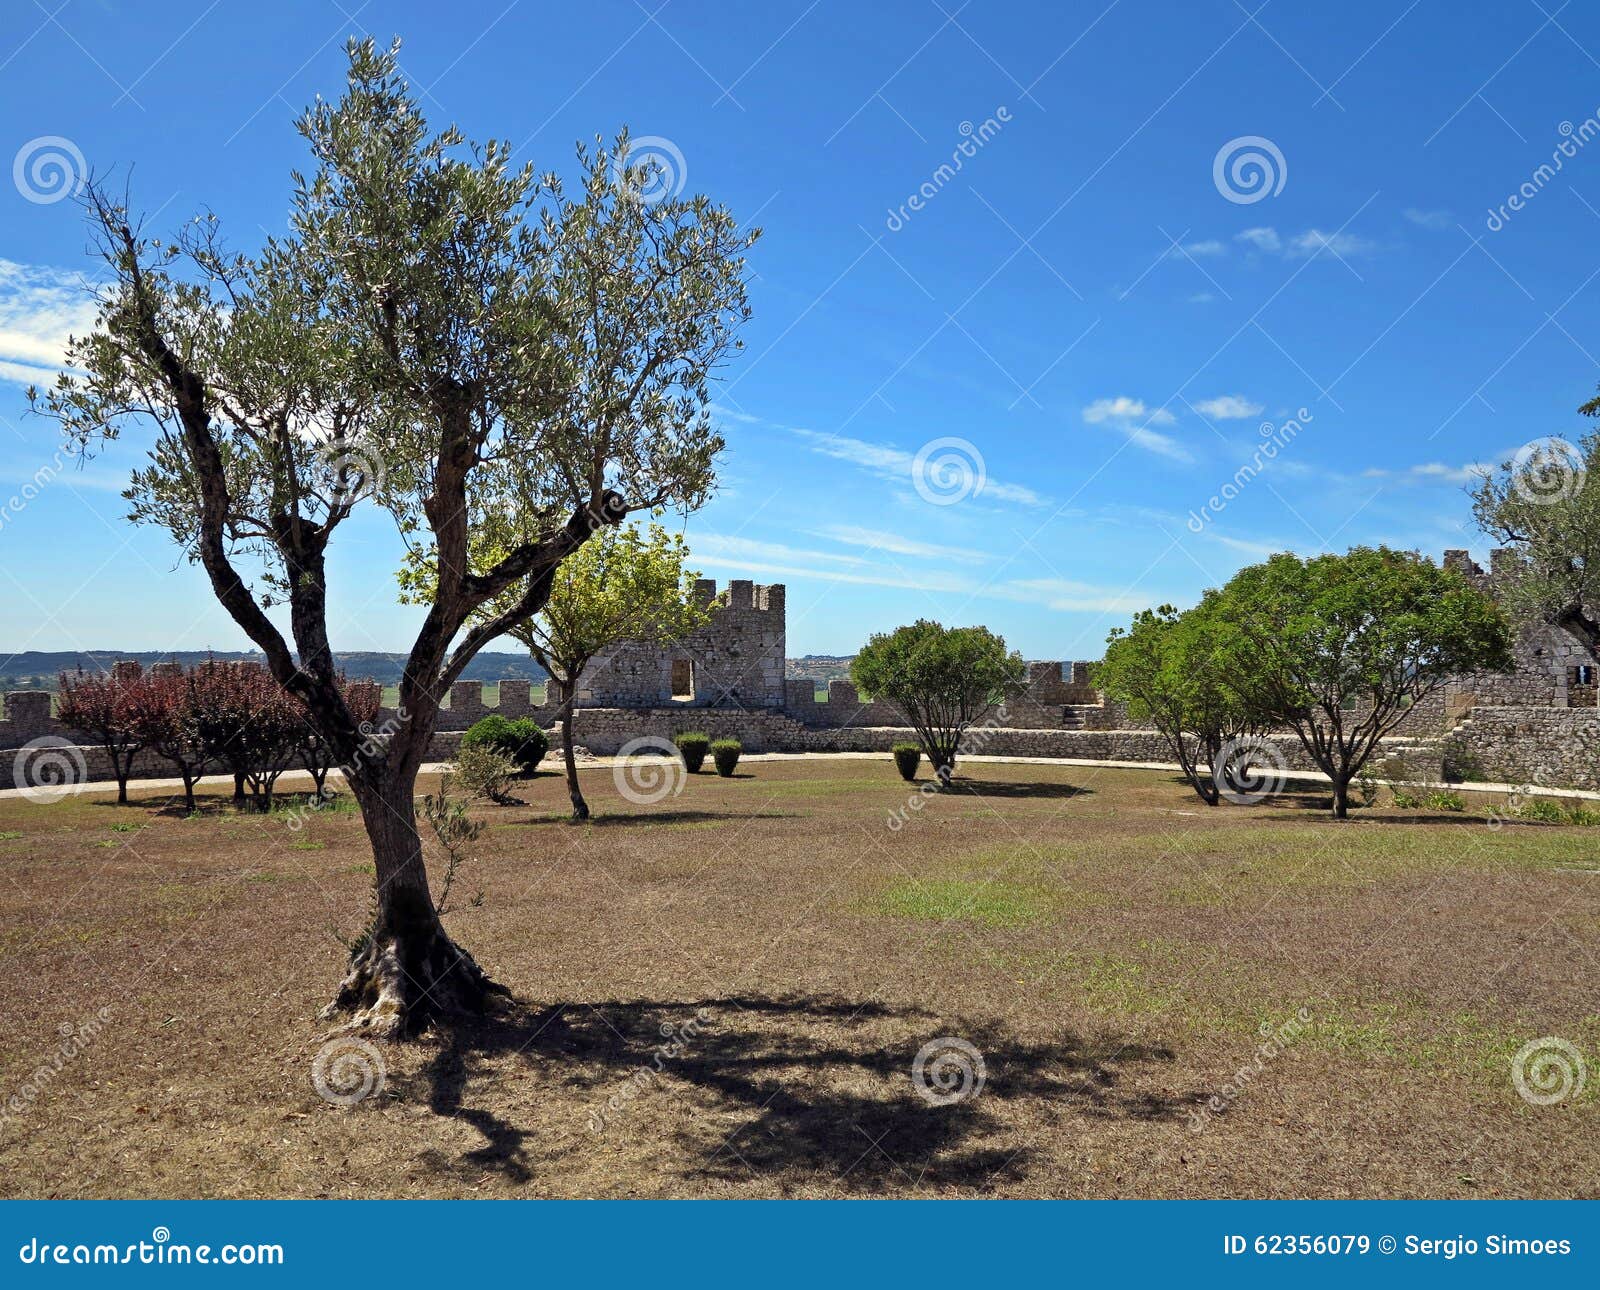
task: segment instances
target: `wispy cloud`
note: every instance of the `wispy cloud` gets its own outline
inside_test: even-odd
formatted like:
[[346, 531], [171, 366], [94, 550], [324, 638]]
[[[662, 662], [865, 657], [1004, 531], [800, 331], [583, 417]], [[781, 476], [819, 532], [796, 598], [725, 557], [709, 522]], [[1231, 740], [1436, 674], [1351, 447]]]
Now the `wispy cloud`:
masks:
[[1276, 254], [1282, 249], [1282, 242], [1276, 230], [1269, 226], [1248, 228], [1237, 234], [1235, 240], [1244, 243], [1258, 251], [1270, 254]]
[[1405, 219], [1417, 226], [1437, 231], [1453, 228], [1457, 220], [1449, 210], [1428, 210], [1408, 207], [1403, 213]]
[[[790, 432], [804, 439], [815, 452], [854, 464], [883, 478], [902, 484], [911, 485], [915, 454], [895, 446], [801, 428], [791, 428]], [[1044, 507], [1048, 500], [1030, 488], [997, 480], [987, 473], [982, 485], [973, 493], [974, 497], [997, 502], [1010, 502], [1033, 507]]]
[[1329, 233], [1314, 228], [1297, 235], [1289, 241], [1286, 254], [1292, 257], [1311, 257], [1326, 251], [1338, 257], [1348, 257], [1369, 254], [1374, 248], [1374, 244], [1355, 235], [1341, 232]]
[[971, 563], [982, 562], [989, 558], [985, 553], [971, 549], [924, 542], [893, 533], [851, 525], [834, 524], [810, 531], [812, 535], [848, 545], [919, 559], [953, 560]]
[[1362, 471], [1364, 477], [1388, 479], [1398, 483], [1420, 483], [1433, 482], [1457, 485], [1471, 482], [1488, 468], [1486, 463], [1470, 462], [1460, 465], [1437, 462], [1426, 462], [1398, 471], [1374, 467]]
[[1213, 420], [1234, 420], [1254, 418], [1264, 410], [1262, 405], [1239, 395], [1225, 395], [1201, 401], [1193, 405], [1196, 411]]
[[1134, 613], [1158, 603], [1147, 596], [1124, 590], [1120, 591], [1065, 579], [1051, 577], [1047, 578], [1009, 580], [994, 589], [996, 595], [1065, 612], [1085, 611], [1113, 613]]
[[1291, 259], [1312, 257], [1325, 252], [1341, 257], [1350, 257], [1366, 255], [1376, 250], [1376, 243], [1347, 232], [1328, 233], [1314, 227], [1293, 235], [1282, 235], [1272, 226], [1259, 226], [1247, 229], [1235, 235], [1235, 241], [1242, 243], [1254, 252]]
[[1177, 418], [1164, 408], [1147, 406], [1142, 400], [1125, 396], [1097, 399], [1082, 410], [1083, 421], [1089, 425], [1107, 426], [1121, 433], [1132, 443], [1151, 452], [1182, 462], [1193, 462], [1193, 456], [1174, 439], [1151, 428], [1156, 425], [1171, 426]]
[[1218, 239], [1208, 239], [1172, 246], [1167, 253], [1169, 258], [1214, 258], [1227, 254], [1227, 245]]
[[861, 556], [793, 547], [786, 544], [767, 542], [734, 535], [701, 533], [692, 536], [688, 542], [692, 556], [710, 559], [728, 556], [797, 562], [817, 561], [852, 566], [863, 566], [866, 562]]
[[47, 384], [63, 366], [69, 337], [87, 333], [94, 323], [96, 308], [94, 299], [80, 275], [49, 267], [28, 265], [0, 258], [0, 379], [21, 384]]

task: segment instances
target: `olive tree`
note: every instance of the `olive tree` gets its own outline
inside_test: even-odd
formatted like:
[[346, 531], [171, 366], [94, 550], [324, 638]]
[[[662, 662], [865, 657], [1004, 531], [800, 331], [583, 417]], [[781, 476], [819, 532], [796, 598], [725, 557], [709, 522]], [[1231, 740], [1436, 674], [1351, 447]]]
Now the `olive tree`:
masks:
[[[415, 781], [450, 685], [485, 644], [543, 607], [558, 568], [598, 530], [644, 508], [700, 506], [712, 487], [720, 439], [709, 422], [707, 383], [747, 314], [743, 256], [754, 237], [704, 197], [658, 200], [654, 174], [628, 160], [626, 140], [580, 152], [584, 190], [573, 200], [495, 141], [471, 148], [455, 127], [431, 132], [390, 51], [352, 41], [347, 91], [337, 103], [317, 101], [298, 122], [314, 166], [293, 178], [288, 230], [249, 255], [224, 249], [215, 219], [206, 215], [170, 244], [153, 238], [99, 182], [89, 184], [85, 204], [110, 276], [93, 332], [72, 344], [68, 372], [38, 401], [79, 445], [114, 436], [127, 424], [154, 424], [156, 445], [128, 491], [134, 520], [162, 526], [203, 569], [219, 602], [256, 645], [346, 772], [375, 854], [375, 916], [328, 1011], [385, 1035], [407, 1034], [443, 1012], [480, 1009], [498, 987], [444, 931], [429, 886], [414, 810]], [[435, 588], [402, 670], [396, 719], [365, 732], [342, 691], [328, 634], [327, 554], [347, 519], [359, 505], [381, 507], [435, 569]], [[588, 330], [625, 332], [651, 354], [628, 383], [576, 362]], [[505, 543], [491, 564], [474, 561], [474, 536], [491, 516]], [[599, 421], [572, 413], [594, 403], [606, 409]]]
[[[683, 538], [652, 522], [645, 531], [636, 525], [604, 530], [563, 563], [553, 579], [547, 600], [538, 613], [511, 624], [506, 633], [523, 644], [560, 688], [564, 767], [575, 820], [586, 820], [590, 813], [580, 787], [575, 756], [576, 690], [582, 674], [603, 652], [633, 641], [665, 646], [706, 623], [710, 611], [693, 596], [697, 573], [684, 567], [688, 553]], [[499, 610], [494, 603], [478, 612], [489, 615]]]
[[1509, 630], [1499, 608], [1455, 571], [1442, 569], [1413, 553], [1359, 546], [1344, 554], [1329, 554], [1303, 559], [1287, 552], [1241, 570], [1218, 594], [1214, 608], [1216, 654], [1229, 686], [1262, 721], [1291, 728], [1312, 761], [1329, 777], [1333, 787], [1332, 815], [1344, 819], [1348, 811], [1348, 785], [1412, 705], [1438, 690], [1454, 674], [1511, 667]]
[[[1472, 493], [1474, 514], [1480, 528], [1510, 548], [1514, 555], [1509, 565], [1498, 568], [1496, 595], [1519, 621], [1559, 626], [1594, 651], [1600, 651], [1600, 493], [1600, 434], [1590, 433], [1576, 445], [1557, 439], [1536, 442], [1494, 471], [1483, 471]], [[1600, 399], [1580, 409], [1600, 417]]]
[[1023, 684], [1027, 672], [1020, 654], [1007, 651], [1004, 640], [984, 627], [948, 628], [927, 619], [890, 632], [875, 634], [851, 662], [851, 678], [862, 693], [897, 707], [915, 732], [939, 780], [946, 781], [952, 776], [963, 733], [1004, 699], [1008, 689]]

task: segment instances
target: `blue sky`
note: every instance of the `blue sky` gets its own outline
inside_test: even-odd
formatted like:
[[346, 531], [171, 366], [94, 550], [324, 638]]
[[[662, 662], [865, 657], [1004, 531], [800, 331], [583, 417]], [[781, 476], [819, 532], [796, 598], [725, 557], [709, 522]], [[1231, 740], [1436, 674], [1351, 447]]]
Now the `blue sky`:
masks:
[[[794, 0], [735, 6], [680, 0], [431, 4], [47, 1], [10, 6], [0, 41], [0, 242], [0, 649], [246, 647], [241, 635], [159, 533], [129, 528], [117, 492], [143, 450], [135, 435], [13, 504], [55, 449], [48, 423], [26, 415], [21, 383], [56, 360], [63, 335], [83, 321], [86, 235], [72, 202], [50, 202], [48, 153], [131, 172], [137, 202], [171, 225], [207, 207], [243, 245], [283, 225], [289, 170], [304, 160], [290, 121], [313, 94], [338, 94], [347, 35], [403, 36], [403, 62], [435, 123], [508, 139], [539, 166], [571, 173], [573, 141], [623, 126], [657, 139], [681, 178], [766, 230], [753, 258], [753, 321], [715, 399], [729, 444], [719, 496], [686, 527], [703, 573], [789, 584], [789, 652], [852, 652], [869, 633], [921, 616], [987, 624], [1032, 658], [1097, 658], [1107, 630], [1150, 603], [1186, 603], [1264, 553], [1382, 541], [1435, 555], [1449, 545], [1483, 550], [1463, 490], [1469, 468], [1543, 436], [1583, 431], [1574, 409], [1600, 382], [1593, 318], [1600, 285], [1600, 11], [1550, 0], [1490, 4], [1127, 0], [1062, 3]], [[404, 649], [417, 616], [391, 594], [398, 544], [380, 514], [352, 526], [332, 569], [337, 647]], [[1247, 462], [1264, 467], [1218, 509], [1207, 505]]]

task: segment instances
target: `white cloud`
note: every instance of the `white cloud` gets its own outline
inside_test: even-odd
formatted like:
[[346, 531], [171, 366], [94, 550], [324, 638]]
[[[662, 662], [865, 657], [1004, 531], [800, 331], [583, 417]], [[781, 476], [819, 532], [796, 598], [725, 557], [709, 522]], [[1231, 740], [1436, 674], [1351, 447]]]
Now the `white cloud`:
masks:
[[1194, 405], [1196, 411], [1213, 420], [1246, 419], [1255, 417], [1263, 411], [1263, 406], [1239, 395], [1225, 395], [1202, 401]]
[[1221, 240], [1208, 239], [1170, 247], [1168, 254], [1169, 258], [1182, 258], [1186, 257], [1201, 258], [1215, 258], [1227, 254], [1227, 247]]
[[859, 556], [796, 548], [783, 544], [766, 542], [735, 535], [701, 533], [689, 539], [690, 554], [711, 559], [720, 556], [754, 557], [768, 560], [833, 562], [851, 566], [861, 566], [866, 562]]
[[[910, 485], [915, 454], [891, 445], [880, 444], [844, 436], [792, 427], [791, 432], [805, 439], [815, 452], [852, 463], [894, 482]], [[987, 474], [982, 486], [972, 495], [976, 498], [1039, 507], [1047, 505], [1047, 499], [1030, 488], [997, 480]]]
[[1276, 230], [1271, 227], [1252, 227], [1236, 235], [1236, 240], [1247, 243], [1257, 251], [1275, 254], [1281, 249], [1282, 243]]
[[974, 563], [985, 561], [988, 555], [975, 550], [923, 542], [899, 534], [850, 525], [834, 524], [812, 531], [814, 535], [852, 546], [920, 559], [951, 560]]
[[1150, 428], [1155, 425], [1173, 425], [1177, 419], [1163, 407], [1150, 408], [1141, 400], [1124, 396], [1097, 399], [1082, 410], [1084, 422], [1093, 425], [1106, 425], [1122, 433], [1132, 443], [1154, 453], [1182, 462], [1192, 462], [1194, 457], [1173, 438]]
[[1312, 228], [1294, 237], [1289, 244], [1287, 254], [1291, 256], [1313, 256], [1325, 250], [1339, 257], [1348, 257], [1366, 254], [1375, 248], [1371, 242], [1348, 233], [1328, 233]]
[[95, 299], [80, 275], [48, 267], [27, 265], [0, 258], [0, 379], [23, 384], [48, 384], [64, 364], [69, 336], [86, 334], [93, 327], [96, 311]]
[[1474, 462], [1456, 465], [1438, 462], [1429, 462], [1416, 465], [1402, 471], [1394, 471], [1373, 467], [1362, 472], [1364, 477], [1391, 479], [1399, 483], [1437, 482], [1457, 485], [1472, 482], [1487, 468], [1486, 463]]
[[1427, 210], [1415, 208], [1408, 208], [1403, 213], [1405, 219], [1418, 226], [1432, 230], [1447, 230], [1455, 225], [1455, 217], [1447, 210]]
[[1141, 400], [1124, 396], [1112, 398], [1097, 399], [1083, 409], [1083, 419], [1090, 424], [1098, 424], [1131, 421], [1141, 421], [1147, 424], [1169, 425], [1175, 423], [1175, 417], [1163, 407], [1151, 409]]
[[1212, 529], [1207, 531], [1210, 538], [1223, 546], [1260, 559], [1266, 559], [1272, 555], [1292, 549], [1286, 543], [1258, 542], [1226, 536]]
[[995, 589], [995, 594], [1011, 599], [1033, 604], [1042, 604], [1053, 610], [1070, 612], [1079, 611], [1114, 613], [1134, 613], [1149, 607], [1153, 603], [1148, 597], [1125, 591], [1114, 591], [1093, 585], [1060, 578], [1012, 579]]
[[1192, 295], [1187, 298], [1189, 303], [1201, 304], [1213, 302], [1215, 297], [1211, 292], [1201, 292]]
[[764, 424], [762, 418], [728, 408], [712, 401], [707, 406], [707, 411], [714, 417], [743, 424]]

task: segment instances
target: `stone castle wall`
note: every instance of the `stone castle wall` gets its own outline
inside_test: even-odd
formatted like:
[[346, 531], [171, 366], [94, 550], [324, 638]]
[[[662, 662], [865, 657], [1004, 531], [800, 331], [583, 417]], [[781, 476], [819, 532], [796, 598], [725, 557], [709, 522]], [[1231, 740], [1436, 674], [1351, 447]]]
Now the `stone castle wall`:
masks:
[[[607, 756], [639, 736], [669, 737], [689, 729], [739, 738], [749, 752], [882, 751], [913, 734], [893, 706], [861, 697], [849, 681], [831, 681], [821, 702], [816, 680], [786, 678], [785, 587], [734, 579], [720, 594], [712, 580], [700, 580], [694, 592], [711, 611], [708, 624], [680, 643], [665, 648], [631, 643], [604, 656], [579, 679], [575, 739], [592, 752]], [[1394, 733], [1393, 745], [1405, 749], [1417, 772], [1437, 777], [1440, 766], [1471, 778], [1522, 782], [1537, 772], [1571, 786], [1595, 786], [1594, 753], [1600, 753], [1600, 719], [1592, 653], [1565, 633], [1547, 627], [1519, 633], [1512, 675], [1462, 675], [1414, 707]], [[1095, 690], [1090, 662], [1029, 662], [1027, 679], [968, 741], [969, 751], [1005, 755], [1164, 762], [1171, 758], [1156, 731]], [[489, 713], [532, 717], [548, 729], [560, 719], [555, 685], [537, 702], [528, 681], [504, 680], [495, 705], [485, 704], [481, 681], [457, 681], [440, 713], [434, 754], [447, 757], [467, 727]], [[0, 749], [18, 749], [47, 735], [81, 745], [92, 779], [110, 775], [108, 758], [50, 716], [51, 696], [37, 691], [8, 694], [0, 731]], [[1451, 550], [1444, 560], [1491, 593], [1500, 552], [1487, 574], [1462, 551]], [[1309, 765], [1296, 739], [1276, 738], [1293, 768]], [[139, 775], [165, 775], [164, 763], [145, 753], [136, 765]], [[14, 758], [0, 757], [0, 787], [11, 786]]]

